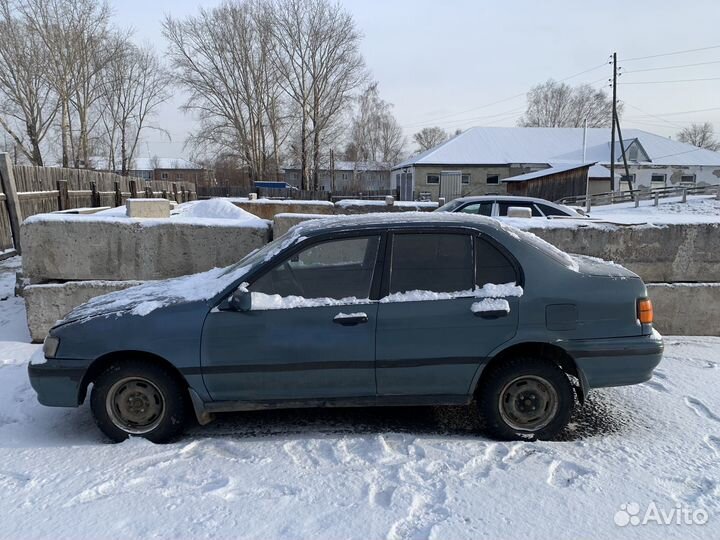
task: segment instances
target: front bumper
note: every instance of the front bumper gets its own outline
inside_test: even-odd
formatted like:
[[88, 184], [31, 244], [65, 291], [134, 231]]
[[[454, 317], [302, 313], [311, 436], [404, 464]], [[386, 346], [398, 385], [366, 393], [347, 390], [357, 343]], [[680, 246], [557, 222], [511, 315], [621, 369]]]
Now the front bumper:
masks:
[[43, 405], [61, 407], [77, 407], [80, 403], [80, 387], [89, 363], [84, 361], [55, 359], [48, 359], [43, 363], [29, 363], [28, 368], [28, 373], [31, 385], [37, 394], [39, 402]]
[[618, 338], [583, 340], [571, 340], [564, 343], [565, 349], [575, 360], [585, 388], [593, 388], [631, 385], [644, 382], [650, 379], [655, 368], [661, 361], [664, 347], [662, 337], [657, 331], [653, 330], [652, 334], [643, 336]]

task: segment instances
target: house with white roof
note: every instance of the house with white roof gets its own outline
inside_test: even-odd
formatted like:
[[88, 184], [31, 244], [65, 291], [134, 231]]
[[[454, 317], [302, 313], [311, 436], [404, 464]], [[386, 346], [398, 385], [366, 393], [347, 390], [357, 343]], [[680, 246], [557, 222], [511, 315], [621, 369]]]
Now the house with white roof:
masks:
[[[175, 182], [192, 182], [198, 185], [206, 185], [213, 172], [203, 167], [203, 166], [183, 158], [166, 158], [156, 157], [148, 158], [138, 157], [131, 161], [128, 171], [128, 176], [139, 178], [149, 181], [156, 180], [163, 180]], [[90, 163], [94, 169], [119, 173], [121, 169], [120, 163], [110, 164], [108, 158], [96, 157], [90, 157]]]
[[[392, 168], [393, 186], [399, 188], [401, 199], [444, 196], [448, 199], [458, 196], [508, 193], [507, 185], [514, 177], [552, 168], [559, 170], [574, 165], [595, 164], [589, 167], [590, 186], [591, 194], [627, 188], [620, 142], [616, 141], [615, 157], [616, 161], [615, 178], [610, 178], [610, 130], [606, 128], [591, 128], [587, 130], [585, 151], [583, 151], [583, 128], [474, 127], [431, 149], [405, 160]], [[720, 153], [707, 150], [641, 130], [629, 129], [623, 131], [623, 142], [633, 187], [646, 189], [683, 184], [688, 185], [720, 184]]]
[[[368, 161], [350, 161], [336, 160], [333, 167], [322, 167], [319, 172], [319, 186], [321, 190], [330, 191], [353, 191], [360, 192], [365, 190], [369, 191], [394, 189], [391, 185], [391, 163]], [[301, 177], [301, 168], [297, 163], [283, 168], [285, 182], [300, 189]]]

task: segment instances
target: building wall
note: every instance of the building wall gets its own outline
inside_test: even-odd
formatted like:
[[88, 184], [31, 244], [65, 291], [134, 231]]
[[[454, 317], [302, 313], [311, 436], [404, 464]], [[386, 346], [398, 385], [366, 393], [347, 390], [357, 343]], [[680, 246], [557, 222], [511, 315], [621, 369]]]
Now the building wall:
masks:
[[193, 182], [197, 185], [204, 185], [206, 176], [206, 171], [202, 169], [155, 169], [153, 180], [163, 180], [173, 182], [182, 181]]
[[[511, 167], [506, 166], [420, 166], [410, 167], [407, 171], [413, 174], [413, 181], [415, 196], [419, 197], [421, 193], [429, 193], [431, 199], [436, 201], [439, 196], [439, 184], [427, 184], [427, 175], [439, 175], [444, 171], [459, 171], [463, 174], [469, 175], [469, 184], [462, 184], [462, 196], [471, 195], [496, 194], [506, 194], [506, 186], [501, 179], [538, 169], [522, 169], [518, 167]], [[402, 171], [399, 169], [392, 171], [392, 186], [397, 188], [398, 176]], [[487, 184], [487, 176], [498, 176], [498, 184]]]
[[[334, 185], [335, 191], [352, 191], [375, 190], [383, 190], [392, 189], [390, 171], [385, 170], [373, 171], [360, 171], [336, 170], [334, 173], [335, 180]], [[321, 170], [319, 177], [320, 190], [331, 191], [333, 188], [332, 176], [329, 170]], [[295, 187], [300, 188], [300, 169], [285, 169], [285, 182]]]
[[[667, 166], [645, 165], [629, 164], [629, 168], [631, 175], [635, 174], [634, 185], [635, 188], [640, 188], [649, 189], [653, 187], [662, 187], [662, 184], [658, 183], [652, 184], [652, 175], [665, 175], [665, 186], [669, 187], [681, 185], [682, 175], [694, 175], [695, 179], [695, 185], [701, 186], [706, 185], [716, 185], [720, 184], [720, 167], [714, 166]], [[624, 166], [621, 162], [616, 168], [616, 174], [624, 175], [625, 171]], [[627, 185], [623, 182], [622, 189], [627, 189]]]

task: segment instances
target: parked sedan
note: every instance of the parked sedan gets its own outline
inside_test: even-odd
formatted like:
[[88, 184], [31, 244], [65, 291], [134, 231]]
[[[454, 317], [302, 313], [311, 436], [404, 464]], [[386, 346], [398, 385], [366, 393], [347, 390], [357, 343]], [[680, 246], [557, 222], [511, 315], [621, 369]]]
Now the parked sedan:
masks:
[[153, 282], [90, 300], [52, 328], [42, 350], [30, 362], [28, 375], [42, 405], [78, 407], [92, 384], [90, 403], [97, 425], [115, 442], [134, 434], [160, 443], [181, 434], [190, 410], [201, 424], [209, 422], [215, 413], [281, 407], [468, 404], [476, 400], [490, 435], [500, 438], [554, 438], [567, 426], [576, 398], [581, 402], [591, 388], [635, 384], [648, 380], [661, 358], [664, 343], [653, 327], [652, 307], [641, 278], [621, 267], [595, 259], [567, 255], [541, 240], [489, 218], [464, 214], [422, 214], [349, 216], [308, 221], [231, 267], [161, 282]]
[[470, 196], [458, 198], [451, 201], [434, 211], [439, 212], [458, 212], [496, 217], [507, 217], [509, 207], [530, 208], [533, 217], [553, 218], [557, 217], [570, 218], [584, 218], [585, 216], [572, 208], [542, 199], [529, 197], [492, 195], [494, 196]]

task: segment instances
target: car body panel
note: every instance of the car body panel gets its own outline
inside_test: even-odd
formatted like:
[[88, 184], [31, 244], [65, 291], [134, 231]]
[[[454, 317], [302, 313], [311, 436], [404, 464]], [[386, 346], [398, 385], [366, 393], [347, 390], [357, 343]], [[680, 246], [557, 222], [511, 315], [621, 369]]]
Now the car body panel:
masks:
[[[437, 212], [444, 212], [477, 214], [494, 217], [504, 217], [507, 213], [507, 208], [511, 206], [532, 208], [532, 217], [541, 217], [546, 218], [555, 217], [587, 219], [586, 216], [566, 206], [542, 199], [531, 197], [504, 195], [485, 195], [483, 196], [467, 196], [455, 199], [435, 210]], [[493, 204], [488, 213], [487, 204]]]

